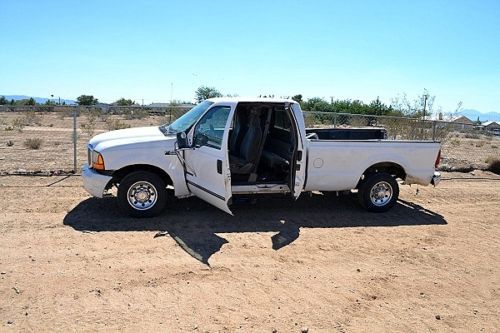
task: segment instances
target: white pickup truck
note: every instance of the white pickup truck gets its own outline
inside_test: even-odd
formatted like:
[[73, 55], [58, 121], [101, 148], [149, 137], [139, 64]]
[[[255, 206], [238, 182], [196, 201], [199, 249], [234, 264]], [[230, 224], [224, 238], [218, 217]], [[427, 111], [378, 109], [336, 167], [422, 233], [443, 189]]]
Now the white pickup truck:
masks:
[[270, 99], [214, 98], [202, 102], [169, 125], [126, 129], [99, 134], [91, 139], [88, 145], [88, 163], [83, 168], [83, 183], [87, 191], [97, 198], [116, 185], [119, 206], [130, 215], [137, 217], [150, 217], [160, 214], [168, 202], [168, 188], [173, 189], [176, 197], [182, 198], [194, 195], [231, 214], [232, 197], [237, 194], [288, 193], [296, 200], [303, 191], [338, 191], [357, 190], [360, 203], [365, 209], [375, 212], [388, 211], [395, 203], [399, 195], [398, 178], [408, 184], [437, 185], [441, 176], [435, 171], [440, 159], [440, 142], [387, 140], [385, 130], [381, 128], [341, 129], [306, 129], [300, 105], [292, 100]]

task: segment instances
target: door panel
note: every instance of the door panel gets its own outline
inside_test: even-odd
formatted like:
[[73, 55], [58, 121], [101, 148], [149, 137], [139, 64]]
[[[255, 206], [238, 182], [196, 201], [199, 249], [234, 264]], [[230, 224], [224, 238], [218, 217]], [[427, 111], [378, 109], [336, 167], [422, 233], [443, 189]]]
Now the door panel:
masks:
[[205, 113], [194, 127], [190, 135], [195, 149], [185, 150], [185, 162], [187, 166], [186, 179], [189, 190], [196, 196], [230, 214], [232, 214], [228, 206], [228, 202], [231, 197], [231, 178], [229, 166], [227, 147], [228, 134], [234, 108], [227, 106], [214, 106]]
[[290, 188], [295, 199], [298, 199], [303, 190], [306, 176], [306, 169], [307, 165], [306, 163], [305, 130], [305, 126], [303, 118], [297, 119], [295, 115], [299, 114], [300, 115], [302, 114], [300, 108], [295, 104], [288, 106], [294, 123], [294, 127], [297, 138], [297, 146], [294, 158], [295, 167], [294, 171], [294, 175], [292, 177], [293, 184]]

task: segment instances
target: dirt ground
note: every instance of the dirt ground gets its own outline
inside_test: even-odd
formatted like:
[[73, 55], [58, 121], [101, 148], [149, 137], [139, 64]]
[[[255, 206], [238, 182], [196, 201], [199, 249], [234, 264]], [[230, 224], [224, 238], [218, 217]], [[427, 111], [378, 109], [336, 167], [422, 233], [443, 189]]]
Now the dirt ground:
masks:
[[500, 326], [500, 177], [486, 172], [470, 174], [447, 173], [438, 188], [401, 186], [401, 200], [389, 213], [375, 214], [362, 211], [351, 197], [319, 194], [303, 195], [296, 203], [283, 196], [259, 197], [256, 202], [243, 198], [235, 199], [234, 218], [194, 198], [172, 201], [161, 217], [145, 220], [132, 219], [121, 215], [113, 198], [91, 199], [81, 186], [81, 178], [0, 176], [0, 331], [91, 331], [95, 330], [225, 332], [383, 332], [496, 332]]

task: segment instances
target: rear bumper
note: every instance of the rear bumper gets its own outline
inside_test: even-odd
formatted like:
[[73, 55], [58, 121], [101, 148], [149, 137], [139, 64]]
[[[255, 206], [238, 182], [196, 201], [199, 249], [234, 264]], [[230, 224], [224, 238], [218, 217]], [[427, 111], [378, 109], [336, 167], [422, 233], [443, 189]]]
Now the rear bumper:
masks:
[[93, 169], [89, 168], [88, 164], [85, 164], [82, 168], [83, 185], [86, 190], [90, 194], [95, 197], [102, 198], [105, 189], [108, 184], [112, 178], [111, 176], [102, 175], [98, 173]]
[[435, 186], [437, 186], [441, 180], [441, 174], [438, 172], [434, 172], [434, 174], [431, 180], [431, 184]]

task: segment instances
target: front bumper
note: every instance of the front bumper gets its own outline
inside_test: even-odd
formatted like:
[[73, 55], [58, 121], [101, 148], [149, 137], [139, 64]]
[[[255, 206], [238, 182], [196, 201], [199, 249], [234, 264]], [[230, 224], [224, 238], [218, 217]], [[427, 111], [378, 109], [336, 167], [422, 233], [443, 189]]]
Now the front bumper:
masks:
[[441, 174], [438, 172], [434, 172], [434, 174], [431, 180], [431, 184], [435, 186], [437, 186], [441, 180]]
[[86, 164], [82, 166], [82, 171], [83, 185], [86, 190], [90, 194], [95, 197], [102, 198], [105, 189], [109, 182], [110, 182], [113, 177], [100, 174], [91, 168]]

